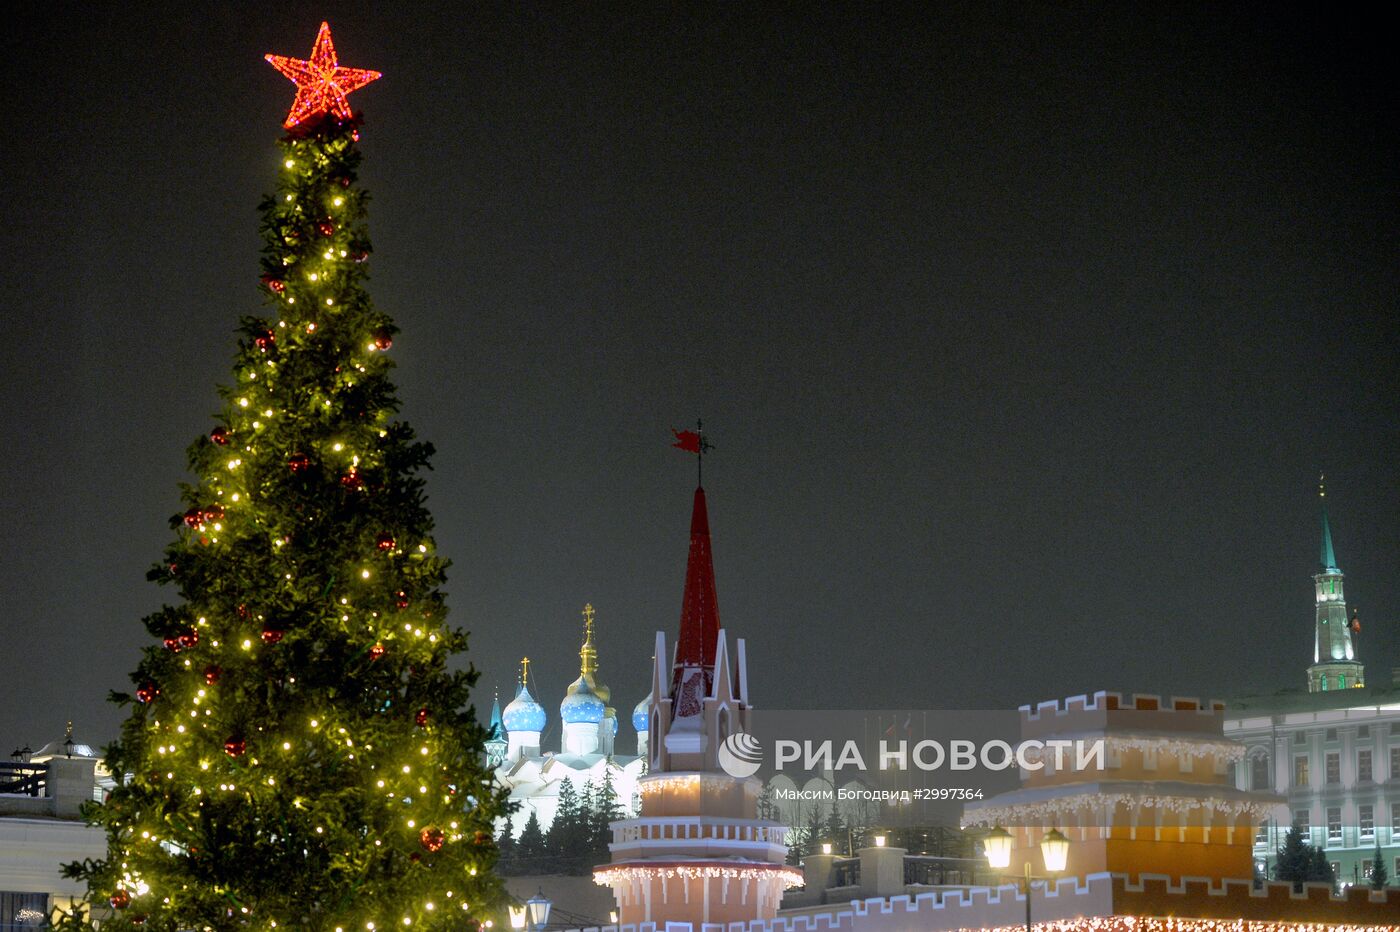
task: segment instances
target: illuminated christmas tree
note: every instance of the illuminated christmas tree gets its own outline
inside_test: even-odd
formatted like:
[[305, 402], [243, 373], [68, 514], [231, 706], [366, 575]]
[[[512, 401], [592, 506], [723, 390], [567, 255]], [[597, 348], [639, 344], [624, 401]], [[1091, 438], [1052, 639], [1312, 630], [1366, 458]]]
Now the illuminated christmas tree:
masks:
[[309, 62], [268, 56], [299, 88], [281, 147], [277, 192], [262, 203], [262, 286], [270, 308], [265, 317], [244, 318], [232, 383], [219, 389], [225, 403], [212, 430], [188, 451], [196, 481], [182, 490], [186, 509], [172, 520], [177, 536], [150, 577], [177, 589], [181, 599], [144, 620], [155, 639], [133, 675], [134, 695], [113, 696], [133, 708], [107, 760], [120, 785], [90, 816], [109, 831], [108, 857], [70, 869], [88, 880], [93, 903], [113, 908], [102, 928], [363, 930], [469, 928], [495, 915], [504, 895], [491, 870], [496, 854], [492, 825], [506, 805], [482, 763], [485, 732], [466, 703], [476, 673], [448, 672], [448, 658], [465, 649], [465, 633], [447, 626], [442, 591], [446, 562], [436, 552], [420, 474], [432, 451], [399, 419], [388, 354], [396, 328], [367, 296], [366, 194], [356, 186], [358, 132], [344, 94], [375, 79], [378, 73], [338, 67], [328, 28], [323, 24]]

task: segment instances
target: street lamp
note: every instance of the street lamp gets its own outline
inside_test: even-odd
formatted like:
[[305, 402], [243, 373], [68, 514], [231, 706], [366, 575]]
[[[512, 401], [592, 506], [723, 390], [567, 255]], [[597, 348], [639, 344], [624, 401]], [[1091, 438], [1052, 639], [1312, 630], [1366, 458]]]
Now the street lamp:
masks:
[[527, 919], [525, 906], [518, 906], [510, 905], [508, 911], [511, 928], [514, 930], [524, 930]]
[[[1009, 867], [1014, 837], [1002, 826], [996, 826], [982, 841], [989, 866], [996, 870], [1004, 870]], [[1053, 828], [1042, 839], [1039, 845], [1046, 870], [1049, 874], [1062, 872], [1066, 867], [1070, 842], [1064, 834]], [[1031, 859], [1028, 855], [1024, 864], [1024, 875], [1026, 911], [1025, 927], [1027, 932], [1032, 931], [1031, 906], [1031, 886], [1033, 880], [1050, 881], [1051, 877], [1033, 875], [1031, 871]]]
[[552, 904], [543, 894], [541, 889], [535, 896], [526, 901], [525, 907], [527, 914], [529, 932], [539, 932], [544, 929], [547, 924]]

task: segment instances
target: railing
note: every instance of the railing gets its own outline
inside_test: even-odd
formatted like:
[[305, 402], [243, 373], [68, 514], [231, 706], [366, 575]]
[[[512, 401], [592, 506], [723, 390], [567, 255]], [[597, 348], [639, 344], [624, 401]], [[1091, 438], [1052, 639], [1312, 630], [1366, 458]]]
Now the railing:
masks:
[[[24, 763], [0, 762], [0, 795], [22, 795], [36, 797], [45, 796], [47, 774], [47, 767], [43, 765], [33, 765]], [[0, 926], [0, 932], [9, 931]]]
[[904, 861], [904, 884], [911, 885], [940, 886], [947, 885], [971, 885], [976, 883], [976, 875], [979, 862], [974, 859], [932, 856], [905, 856]]

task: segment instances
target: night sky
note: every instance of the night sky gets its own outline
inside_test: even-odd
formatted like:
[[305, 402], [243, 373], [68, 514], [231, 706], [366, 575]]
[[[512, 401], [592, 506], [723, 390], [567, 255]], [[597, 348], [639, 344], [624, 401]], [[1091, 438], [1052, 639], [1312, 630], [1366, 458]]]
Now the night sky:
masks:
[[139, 619], [175, 594], [143, 579], [169, 540], [189, 441], [212, 426], [216, 384], [229, 380], [238, 316], [259, 311], [257, 200], [276, 183], [278, 136], [294, 87], [261, 60], [266, 51], [306, 57], [321, 18], [330, 19], [342, 64], [386, 75], [350, 98], [365, 114], [363, 183], [371, 193], [372, 297], [404, 330], [393, 346], [404, 415], [438, 451], [428, 485], [455, 623], [468, 628], [485, 706], [528, 652], [551, 717], [576, 669], [583, 603], [597, 607], [602, 674], [624, 714], [646, 692], [653, 632], [678, 625], [695, 462], [667, 444], [699, 415], [717, 448], [706, 467], [722, 624], [747, 640], [755, 703], [768, 708], [995, 708], [1106, 687], [1214, 696], [1301, 686], [1312, 655], [1312, 582], [1318, 554], [1317, 472], [1326, 470], [1337, 555], [1364, 626], [1358, 652], [1377, 683], [1400, 661], [1400, 443], [1396, 443], [1400, 193], [1393, 35], [1357, 8], [1300, 14], [1264, 4], [932, 5], [908, 8], [648, 4], [352, 5], [31, 5], [0, 37], [4, 340], [0, 340], [0, 510], [5, 536], [0, 615], [0, 743], [41, 745], [74, 718], [79, 739], [105, 744], [123, 714], [104, 697], [128, 684], [146, 635]]

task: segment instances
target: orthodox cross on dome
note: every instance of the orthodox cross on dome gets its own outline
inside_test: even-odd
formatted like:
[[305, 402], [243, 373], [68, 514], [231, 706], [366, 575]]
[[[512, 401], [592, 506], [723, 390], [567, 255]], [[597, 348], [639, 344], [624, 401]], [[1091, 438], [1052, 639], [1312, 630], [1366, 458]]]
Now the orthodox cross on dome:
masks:
[[523, 657], [520, 663], [520, 667], [519, 682], [522, 687], [528, 688], [529, 665], [530, 661], [528, 657]]
[[352, 113], [346, 98], [348, 94], [381, 77], [381, 73], [370, 70], [339, 67], [328, 23], [322, 22], [309, 60], [301, 60], [269, 53], [264, 57], [275, 68], [297, 85], [297, 92], [291, 109], [284, 123], [284, 128], [291, 129], [316, 116], [332, 114], [343, 120], [352, 119]]
[[591, 676], [597, 673], [597, 652], [593, 641], [595, 612], [591, 603], [586, 603], [581, 614], [585, 621], [585, 639], [580, 651], [581, 664], [580, 673], [585, 676]]

